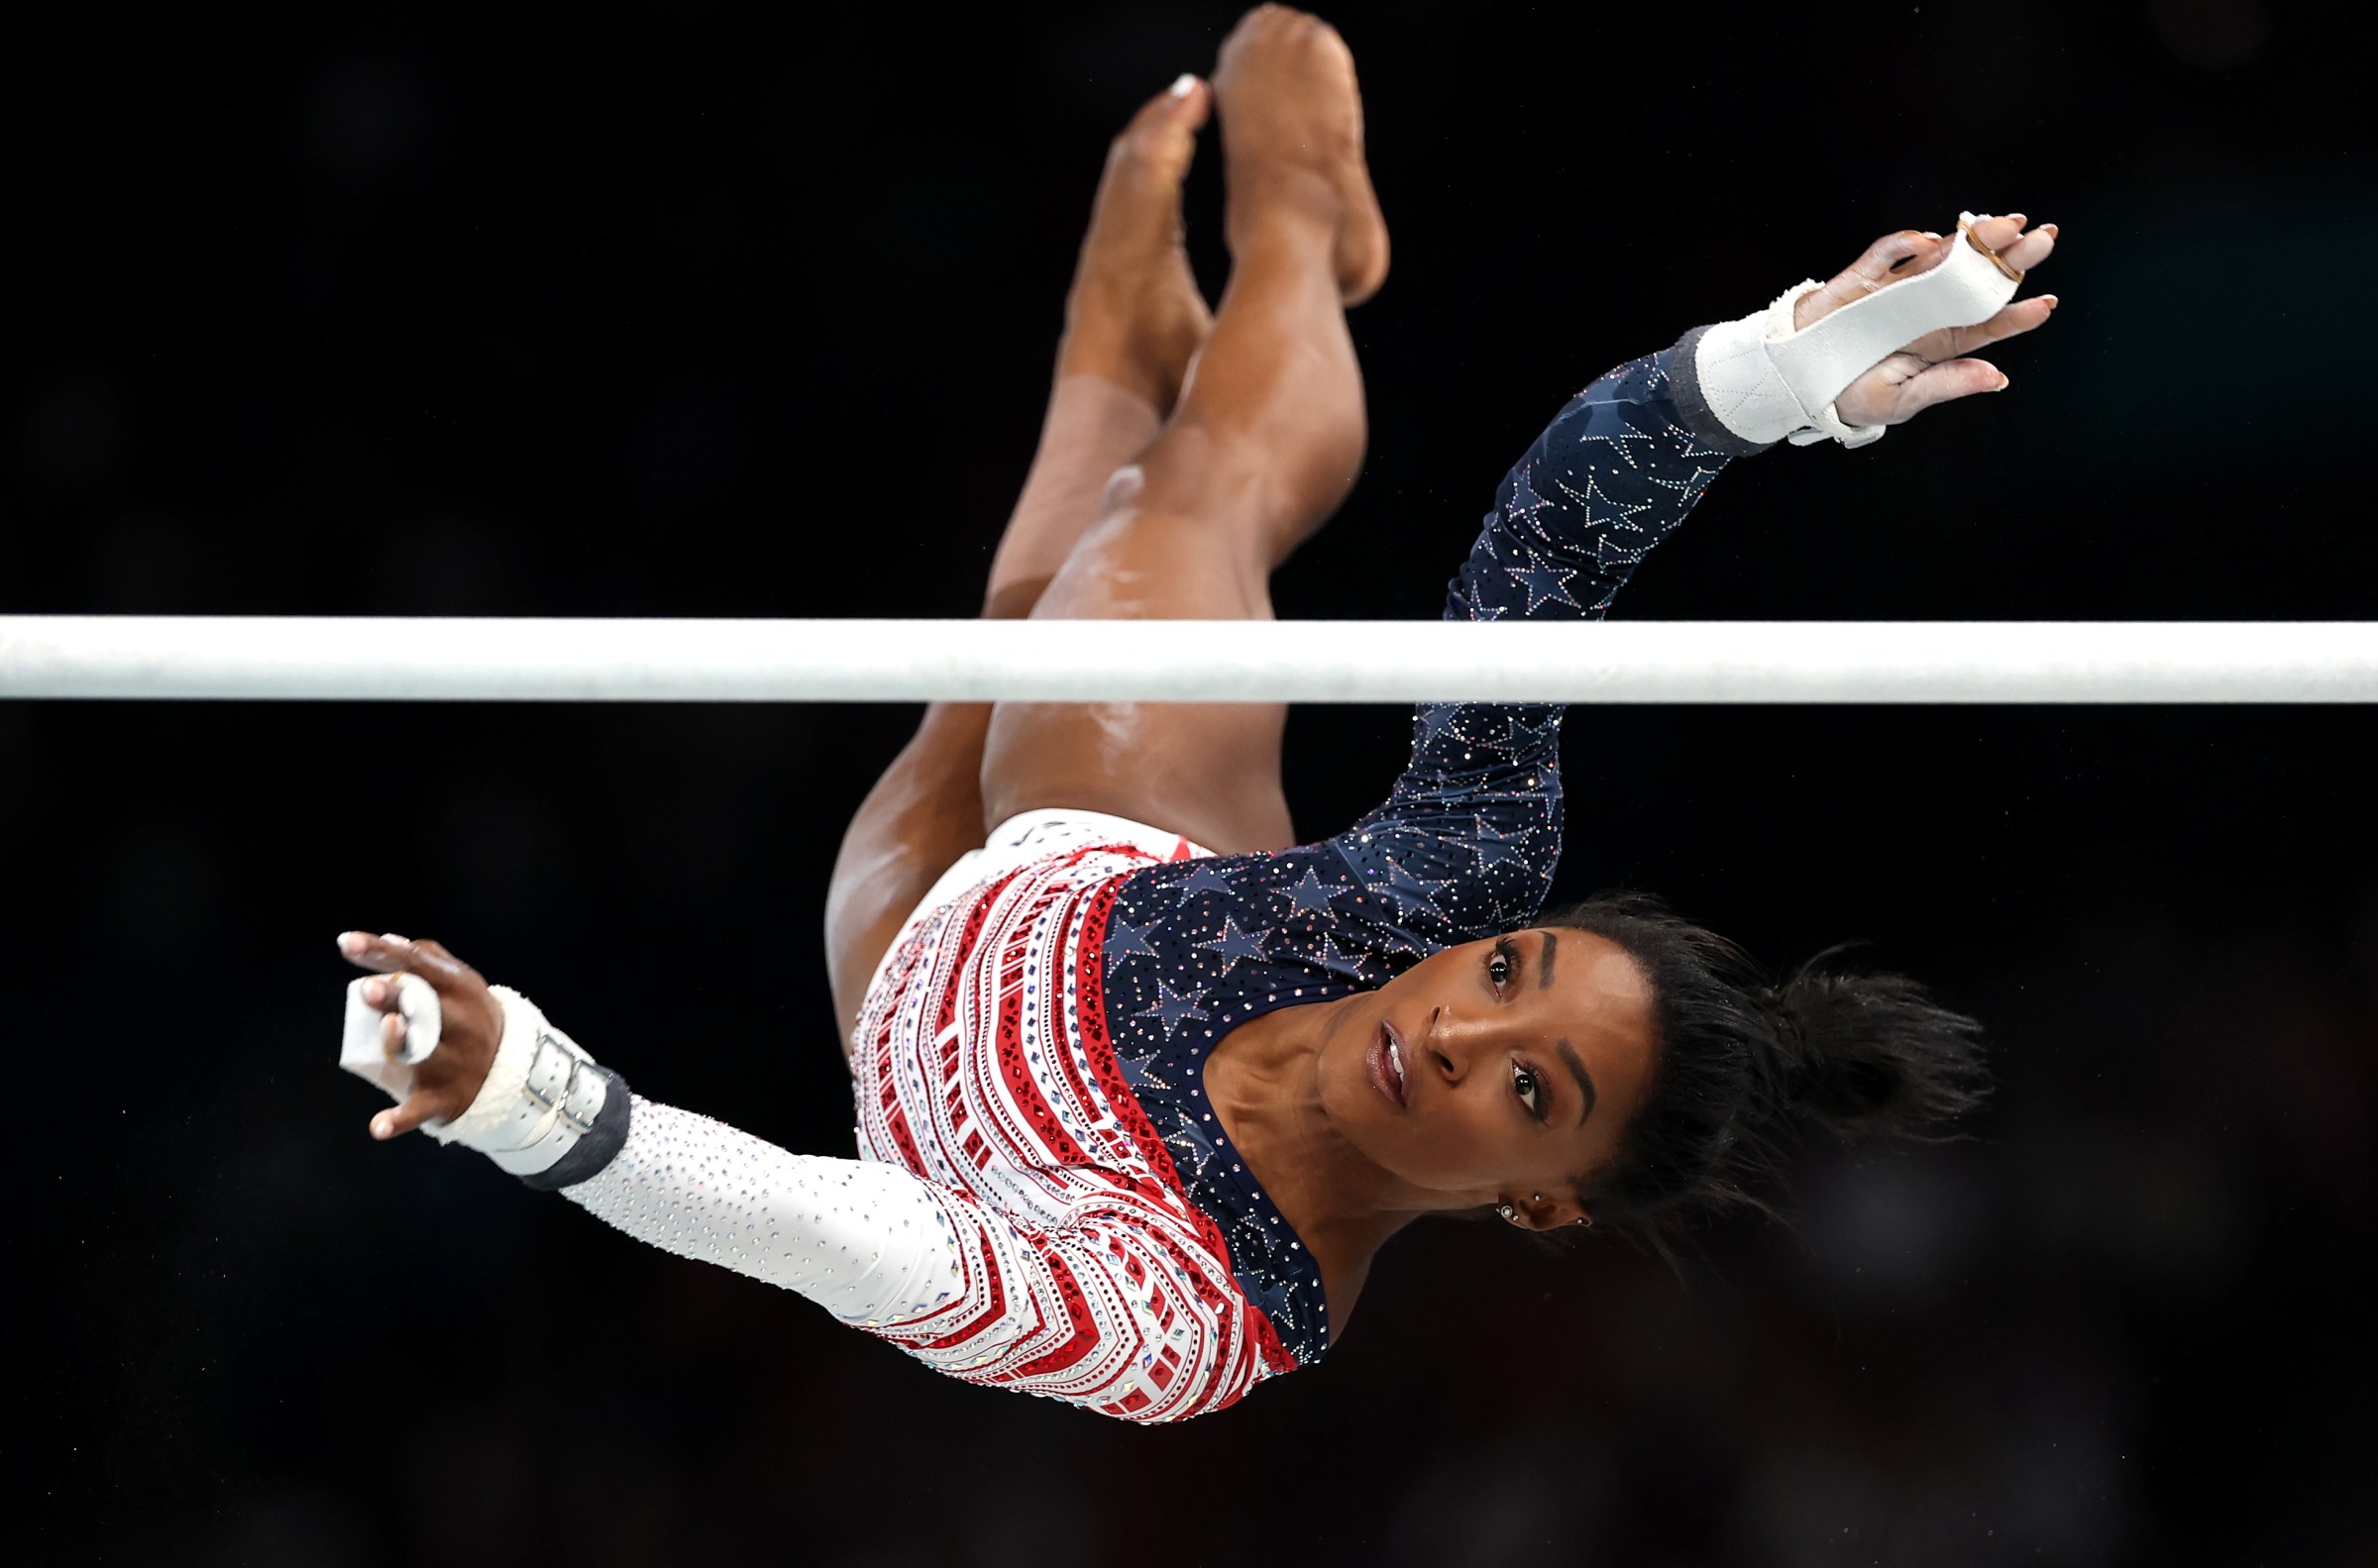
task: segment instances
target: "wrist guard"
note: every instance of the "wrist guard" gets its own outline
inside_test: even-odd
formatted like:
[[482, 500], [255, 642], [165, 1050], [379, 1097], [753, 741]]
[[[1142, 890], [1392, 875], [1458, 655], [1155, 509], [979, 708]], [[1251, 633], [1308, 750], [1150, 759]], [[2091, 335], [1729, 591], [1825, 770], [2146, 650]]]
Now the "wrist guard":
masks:
[[[532, 1001], [507, 987], [490, 987], [503, 1014], [503, 1033], [486, 1076], [468, 1110], [452, 1121], [430, 1120], [421, 1128], [440, 1143], [457, 1143], [485, 1154], [532, 1188], [549, 1191], [586, 1182], [610, 1162], [626, 1139], [633, 1100], [623, 1081], [599, 1065], [567, 1035], [551, 1025]], [[407, 1023], [406, 1050], [397, 1056], [383, 1054], [378, 1012], [361, 999], [361, 979], [351, 985], [347, 1033], [341, 1064], [375, 1082], [400, 1101], [411, 1093], [414, 1068], [436, 1050], [440, 1015], [435, 991], [415, 976], [398, 976], [398, 1010]]]

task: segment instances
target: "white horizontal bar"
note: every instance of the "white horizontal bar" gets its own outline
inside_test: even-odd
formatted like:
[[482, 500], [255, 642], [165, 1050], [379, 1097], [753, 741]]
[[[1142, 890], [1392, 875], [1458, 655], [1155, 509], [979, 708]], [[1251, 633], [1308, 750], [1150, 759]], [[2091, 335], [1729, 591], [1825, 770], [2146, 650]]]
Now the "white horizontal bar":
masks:
[[1671, 703], [2325, 703], [2378, 701], [2378, 623], [1410, 622], [739, 620], [0, 616], [0, 698], [550, 701], [1268, 700], [1398, 703], [1441, 699]]

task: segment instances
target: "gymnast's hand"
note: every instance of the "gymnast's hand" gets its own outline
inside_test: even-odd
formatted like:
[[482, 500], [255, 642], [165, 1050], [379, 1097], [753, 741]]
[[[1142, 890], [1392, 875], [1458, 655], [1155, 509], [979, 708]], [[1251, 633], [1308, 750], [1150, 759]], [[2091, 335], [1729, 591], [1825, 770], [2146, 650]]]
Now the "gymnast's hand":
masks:
[[[434, 941], [350, 931], [339, 937], [341, 951], [357, 966], [390, 976], [411, 972], [432, 987], [439, 998], [440, 1033], [435, 1051], [414, 1069], [414, 1091], [400, 1105], [377, 1113], [371, 1121], [372, 1136], [386, 1140], [434, 1118], [453, 1120], [470, 1107], [491, 1065], [503, 1030], [503, 1011], [481, 975]], [[396, 1011], [397, 990], [392, 981], [367, 981], [363, 993], [366, 1001], [381, 1012], [382, 1045], [393, 1055], [404, 1047], [406, 1024]]]
[[[1893, 354], [1848, 385], [1834, 402], [1837, 415], [1850, 425], [1898, 424], [1928, 407], [1978, 392], [2001, 390], [2009, 379], [1988, 361], [1969, 357], [1974, 350], [2034, 329], [2046, 322], [2058, 302], [2055, 294], [2012, 301], [1985, 323], [1928, 334]], [[1858, 261], [1822, 287], [1801, 296], [1794, 311], [1794, 328], [1804, 329], [1827, 314], [1894, 282], [1927, 270], [1950, 254], [1949, 247], [1968, 243], [1963, 235], [1901, 231], [1877, 240]], [[1980, 238], [2012, 267], [2027, 272], [2047, 260], [2056, 243], [2057, 227], [2052, 223], [2026, 233], [2024, 214], [1990, 217], [1975, 226]]]

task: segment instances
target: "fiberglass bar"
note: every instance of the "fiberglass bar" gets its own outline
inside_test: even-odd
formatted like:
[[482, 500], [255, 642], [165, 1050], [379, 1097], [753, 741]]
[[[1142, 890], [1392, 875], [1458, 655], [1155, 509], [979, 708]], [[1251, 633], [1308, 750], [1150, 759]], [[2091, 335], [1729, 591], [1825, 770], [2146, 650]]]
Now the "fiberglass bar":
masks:
[[0, 698], [486, 701], [1268, 700], [1392, 703], [1445, 700], [1680, 703], [2353, 703], [2378, 701], [2378, 622], [1606, 622], [759, 620], [65, 616], [0, 615]]

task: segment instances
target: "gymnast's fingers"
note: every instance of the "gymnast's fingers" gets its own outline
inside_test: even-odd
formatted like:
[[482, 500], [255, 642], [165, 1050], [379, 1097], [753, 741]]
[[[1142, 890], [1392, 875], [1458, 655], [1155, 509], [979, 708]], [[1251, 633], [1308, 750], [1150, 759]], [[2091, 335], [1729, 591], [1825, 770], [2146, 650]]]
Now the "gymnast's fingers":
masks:
[[415, 974], [443, 995], [486, 984], [475, 972], [434, 941], [417, 942], [393, 933], [375, 936], [369, 933], [349, 932], [340, 937], [341, 950], [356, 964], [384, 973], [401, 971]]
[[2000, 252], [2001, 258], [2018, 270], [2027, 271], [2040, 265], [2053, 253], [2058, 237], [2058, 225], [2045, 224], [2020, 236]]
[[2026, 215], [2019, 213], [1988, 216], [1980, 219], [1972, 226], [1974, 233], [1984, 245], [2003, 256], [2020, 238], [2027, 223]]
[[448, 972], [460, 982], [484, 984], [484, 980], [475, 969], [454, 955], [439, 942], [429, 939], [423, 939], [415, 945], [419, 952], [427, 955], [442, 965], [450, 967]]
[[372, 1136], [382, 1141], [412, 1130], [440, 1113], [439, 1098], [427, 1090], [417, 1090], [397, 1106], [378, 1112], [371, 1120]]
[[338, 943], [341, 953], [359, 967], [388, 973], [410, 968], [405, 951], [411, 946], [407, 939], [392, 935], [379, 935], [359, 931], [350, 931], [339, 934]]
[[2043, 324], [2053, 313], [2059, 297], [2051, 294], [2018, 301], [2005, 307], [1987, 321], [1971, 327], [1948, 328], [1929, 334], [1907, 346], [1905, 352], [1936, 363], [1967, 355], [1984, 347], [2032, 330]]
[[1933, 365], [1898, 385], [1895, 390], [1890, 423], [1901, 422], [1931, 406], [1978, 393], [2003, 389], [2009, 380], [1997, 366], [1982, 359], [1960, 358]]
[[405, 942], [406, 967], [426, 981], [443, 996], [451, 996], [461, 992], [485, 987], [484, 979], [468, 965], [459, 960], [438, 941], [424, 939], [417, 942]]
[[1804, 329], [1825, 316], [1900, 278], [1926, 270], [1946, 253], [1941, 237], [1907, 229], [1886, 235], [1874, 242], [1855, 261], [1819, 288], [1801, 296], [1793, 311], [1794, 328]]

